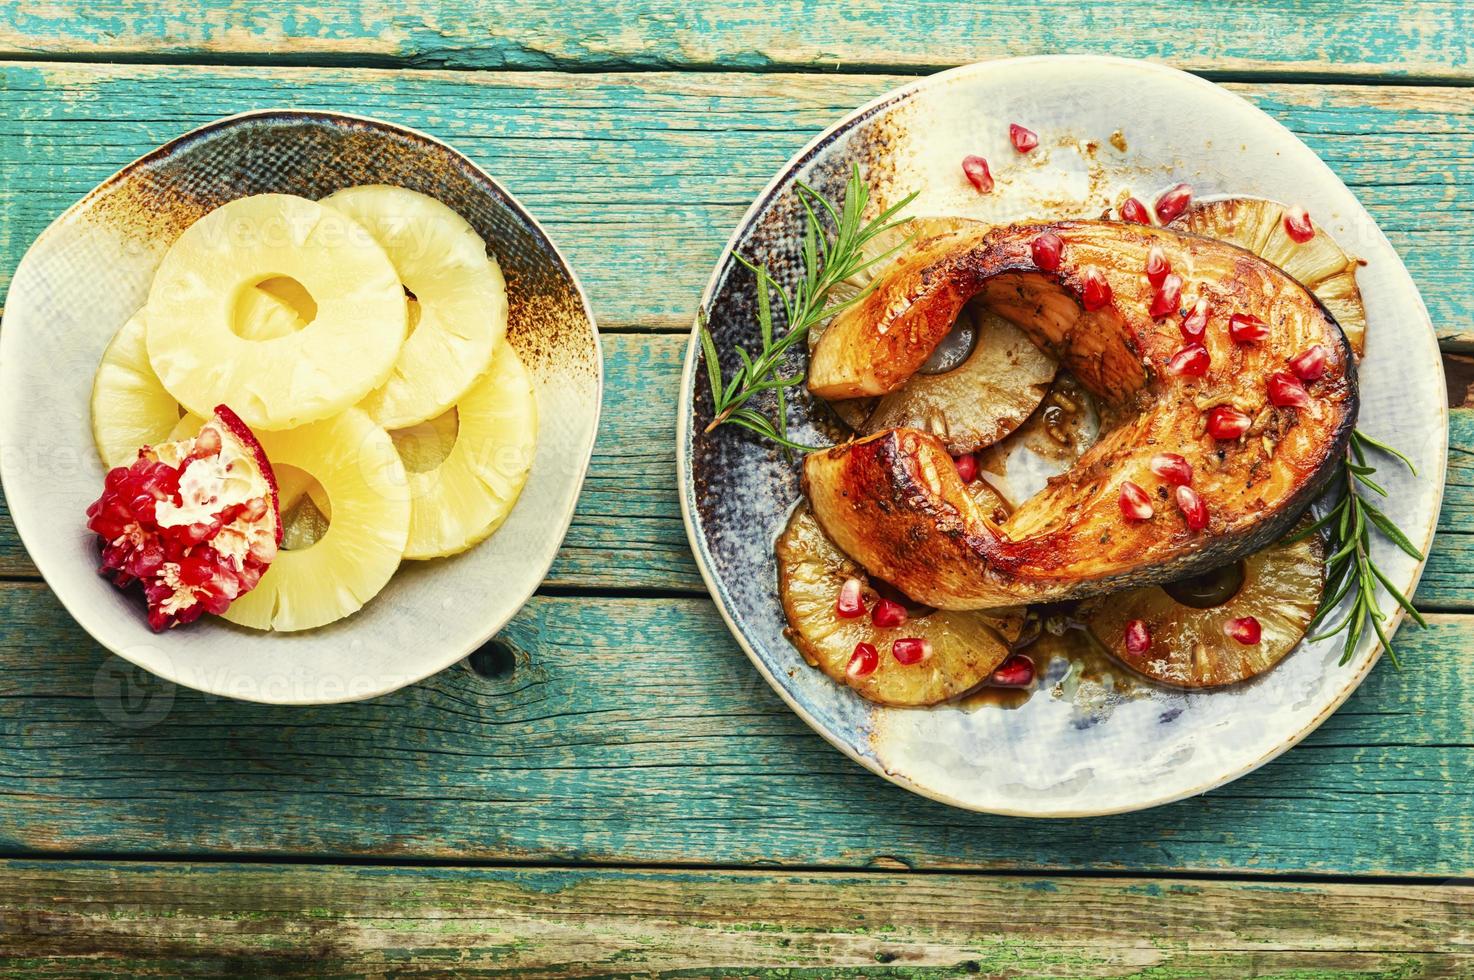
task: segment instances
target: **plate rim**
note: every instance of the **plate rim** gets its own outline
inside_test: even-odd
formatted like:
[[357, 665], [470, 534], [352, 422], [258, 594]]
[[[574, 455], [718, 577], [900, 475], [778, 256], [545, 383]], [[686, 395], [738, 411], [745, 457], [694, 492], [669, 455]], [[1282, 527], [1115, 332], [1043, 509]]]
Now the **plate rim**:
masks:
[[[1283, 123], [1237, 93], [1198, 75], [1158, 62], [1107, 55], [1055, 54], [978, 61], [927, 75], [888, 90], [841, 117], [790, 156], [756, 196], [721, 251], [699, 302], [684, 357], [677, 419], [677, 476], [683, 525], [704, 584], [728, 630], [764, 680], [805, 724], [848, 758], [887, 781], [920, 796], [963, 810], [1002, 816], [1044, 819], [1071, 819], [1122, 814], [1163, 806], [1206, 793], [1240, 779], [1288, 751], [1321, 726], [1360, 687], [1385, 650], [1374, 634], [1357, 667], [1326, 706], [1299, 729], [1252, 761], [1182, 790], [1123, 805], [1045, 811], [979, 805], [952, 796], [887, 768], [874, 756], [860, 752], [823, 725], [805, 709], [767, 667], [729, 612], [704, 539], [697, 531], [690, 451], [696, 368], [701, 349], [699, 329], [737, 245], [783, 184], [836, 135], [884, 106], [909, 99], [930, 87], [968, 74], [996, 71], [1003, 65], [1047, 62], [1064, 64], [1124, 67], [1161, 74], [1238, 99], [1305, 149], [1330, 179], [1346, 188], [1364, 212], [1366, 207], [1314, 150]], [[1423, 559], [1416, 564], [1406, 594], [1412, 598], [1426, 568], [1446, 488], [1450, 408], [1440, 399], [1441, 436], [1433, 518], [1422, 543]], [[1370, 223], [1412, 286], [1417, 303], [1416, 316], [1425, 324], [1438, 352], [1436, 333], [1419, 287], [1374, 217]], [[1407, 614], [1396, 603], [1386, 628], [1390, 640]], [[1435, 359], [1439, 378], [1445, 378], [1441, 354]]]

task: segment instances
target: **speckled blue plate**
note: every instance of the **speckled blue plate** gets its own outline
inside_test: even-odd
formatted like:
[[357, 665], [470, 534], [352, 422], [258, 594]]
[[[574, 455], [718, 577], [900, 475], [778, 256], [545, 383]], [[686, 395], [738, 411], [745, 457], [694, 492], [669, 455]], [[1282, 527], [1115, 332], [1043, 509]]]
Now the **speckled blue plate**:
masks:
[[[1349, 251], [1367, 261], [1358, 276], [1370, 323], [1362, 376], [1361, 429], [1410, 453], [1421, 477], [1386, 466], [1390, 515], [1426, 551], [1438, 514], [1447, 446], [1447, 420], [1441, 359], [1424, 305], [1404, 266], [1363, 207], [1315, 153], [1272, 118], [1221, 87], [1169, 68], [1110, 57], [1044, 57], [991, 62], [944, 72], [897, 90], [854, 112], [799, 153], [760, 195], [730, 240], [701, 302], [728, 373], [736, 363], [733, 346], [757, 347], [753, 278], [731, 257], [734, 251], [766, 262], [789, 283], [799, 267], [797, 251], [802, 224], [792, 191], [797, 178], [838, 199], [850, 166], [859, 163], [880, 208], [913, 190], [921, 194], [908, 213], [963, 215], [991, 221], [1100, 215], [1129, 189], [1146, 200], [1181, 179], [1192, 183], [1200, 197], [1239, 193], [1301, 203]], [[905, 788], [956, 806], [1019, 816], [1085, 816], [1144, 808], [1206, 791], [1250, 771], [1294, 745], [1336, 709], [1365, 677], [1381, 650], [1369, 637], [1348, 664], [1339, 666], [1340, 639], [1303, 644], [1275, 669], [1253, 682], [1211, 693], [1188, 693], [1144, 684], [1129, 688], [1122, 668], [1076, 685], [1064, 654], [1046, 660], [1042, 689], [1015, 710], [950, 704], [921, 710], [873, 706], [809, 666], [784, 638], [772, 544], [799, 492], [797, 462], [732, 426], [701, 432], [713, 411], [700, 347], [693, 335], [683, 379], [678, 447], [683, 512], [693, 549], [717, 606], [758, 670], [799, 715], [850, 758]], [[822, 408], [800, 395], [789, 412], [796, 439], [813, 444], [831, 439]], [[1411, 595], [1422, 565], [1381, 542], [1375, 557], [1399, 587]], [[992, 194], [979, 196], [964, 179], [958, 164], [970, 152], [989, 158], [997, 184]], [[1008, 144], [1009, 122], [1025, 124], [1041, 136], [1040, 149], [1021, 157]]]

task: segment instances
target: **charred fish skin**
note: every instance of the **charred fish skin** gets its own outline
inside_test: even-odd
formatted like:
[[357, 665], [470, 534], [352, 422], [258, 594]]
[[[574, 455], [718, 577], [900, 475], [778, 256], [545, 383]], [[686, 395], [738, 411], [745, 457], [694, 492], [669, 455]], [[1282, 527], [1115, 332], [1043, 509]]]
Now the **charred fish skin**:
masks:
[[[976, 295], [1066, 364], [1089, 390], [1118, 406], [1123, 421], [1102, 437], [1077, 463], [998, 526], [970, 510], [945, 449], [923, 432], [895, 429], [808, 458], [804, 478], [817, 519], [833, 539], [875, 574], [920, 601], [942, 608], [962, 609], [1081, 597], [1183, 577], [1242, 556], [1282, 535], [1331, 480], [1354, 427], [1358, 406], [1354, 357], [1338, 325], [1321, 303], [1288, 275], [1236, 246], [1167, 230], [1109, 222], [1067, 222], [999, 229], [905, 268], [894, 283], [883, 276], [874, 293], [902, 296], [873, 306], [896, 322], [835, 321], [815, 349], [815, 364], [825, 369], [810, 386], [872, 385], [882, 372], [854, 369], [870, 357], [905, 347], [904, 365], [922, 361], [945, 330], [935, 320]], [[1187, 457], [1209, 512], [1208, 526], [1191, 530], [1147, 462], [1160, 451]], [[1309, 386], [1311, 403], [1297, 407], [1274, 406], [1267, 395], [1267, 379], [1312, 343], [1327, 349], [1328, 372]], [[1151, 317], [1156, 291], [1143, 272], [1152, 246], [1162, 249], [1184, 281], [1182, 309]], [[1199, 374], [1173, 373], [1169, 363], [1188, 341], [1178, 322], [1201, 298], [1214, 311], [1199, 342], [1210, 366]], [[1066, 246], [1058, 269], [1042, 270], [1033, 263], [1030, 242], [1045, 231], [1059, 236]], [[1248, 431], [1223, 440], [1206, 431], [1205, 416], [1223, 405], [1247, 421]], [[1251, 344], [1233, 339], [1225, 325], [1233, 313], [1257, 316], [1269, 326], [1268, 336]], [[1150, 520], [1127, 520], [1118, 503], [1128, 481], [1146, 490], [1152, 503]], [[849, 348], [821, 363], [819, 356], [830, 342]], [[1092, 278], [1096, 302], [1084, 302]]]

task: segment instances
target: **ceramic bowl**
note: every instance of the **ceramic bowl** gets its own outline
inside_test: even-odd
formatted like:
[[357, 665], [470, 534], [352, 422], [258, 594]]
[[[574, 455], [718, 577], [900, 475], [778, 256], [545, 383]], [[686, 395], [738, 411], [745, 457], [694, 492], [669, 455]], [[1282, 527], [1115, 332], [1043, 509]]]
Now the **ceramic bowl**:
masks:
[[[1222, 87], [1162, 66], [1102, 57], [1041, 57], [990, 62], [941, 73], [889, 93], [845, 118], [799, 153], [761, 194], [735, 232], [701, 301], [729, 377], [736, 363], [733, 347], [758, 348], [753, 279], [732, 257], [734, 251], [765, 262], [788, 283], [797, 274], [801, 218], [792, 187], [800, 179], [836, 199], [852, 166], [859, 164], [879, 207], [919, 190], [911, 215], [963, 215], [997, 223], [1036, 217], [1097, 217], [1131, 192], [1148, 201], [1177, 181], [1190, 181], [1198, 195], [1248, 194], [1301, 204], [1349, 251], [1367, 260], [1358, 277], [1371, 323], [1361, 377], [1361, 429], [1411, 454], [1420, 477], [1386, 462], [1390, 514], [1426, 552], [1438, 514], [1448, 440], [1441, 356], [1423, 304], [1404, 266], [1364, 208], [1316, 154], [1276, 121]], [[1014, 815], [1079, 816], [1144, 808], [1208, 790], [1258, 767], [1306, 736], [1353, 692], [1380, 654], [1373, 637], [1364, 638], [1348, 665], [1339, 665], [1341, 639], [1304, 643], [1274, 670], [1250, 683], [1206, 694], [1131, 683], [1123, 667], [1078, 684], [1067, 656], [1048, 659], [1040, 692], [1013, 710], [965, 704], [901, 710], [872, 705], [808, 666], [783, 636], [772, 546], [799, 492], [797, 462], [730, 425], [704, 435], [713, 409], [701, 350], [693, 336], [686, 363], [678, 446], [683, 509], [693, 549], [718, 608], [757, 669], [799, 715], [850, 758], [903, 787], [958, 807]], [[789, 411], [793, 438], [812, 446], [836, 436], [823, 408], [800, 394]], [[1396, 585], [1411, 595], [1422, 565], [1380, 541], [1374, 555]], [[996, 188], [982, 196], [964, 179], [959, 162], [970, 153], [991, 160]], [[1040, 148], [1022, 156], [1008, 142], [1011, 121], [1039, 132]]]
[[[56, 219], [28, 250], [12, 278], [0, 338], [0, 472], [13, 520], [37, 568], [74, 618], [104, 647], [163, 678], [213, 694], [272, 703], [309, 704], [362, 699], [388, 692], [444, 669], [485, 642], [510, 619], [544, 578], [570, 522], [595, 439], [602, 382], [601, 353], [594, 319], [573, 272], [538, 223], [497, 182], [456, 151], [427, 135], [380, 121], [324, 112], [262, 111], [215, 121], [158, 148], [121, 170]], [[436, 197], [464, 217], [488, 243], [506, 276], [510, 309], [508, 338], [534, 377], [540, 419], [537, 452], [527, 485], [508, 520], [490, 540], [452, 559], [404, 563], [385, 589], [355, 614], [326, 627], [295, 633], [258, 633], [209, 618], [156, 636], [144, 624], [139, 596], [122, 594], [96, 573], [97, 545], [84, 526], [84, 509], [99, 494], [104, 471], [94, 452], [89, 422], [90, 383], [107, 340], [143, 302], [165, 250], [189, 224], [228, 200], [270, 191], [321, 198], [343, 187], [365, 183], [396, 184]]]

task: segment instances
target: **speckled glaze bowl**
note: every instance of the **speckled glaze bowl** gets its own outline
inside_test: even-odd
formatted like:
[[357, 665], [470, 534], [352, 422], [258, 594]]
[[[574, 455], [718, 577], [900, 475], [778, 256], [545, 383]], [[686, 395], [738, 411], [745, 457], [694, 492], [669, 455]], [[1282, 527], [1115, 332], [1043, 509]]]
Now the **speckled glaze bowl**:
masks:
[[[574, 274], [541, 227], [497, 182], [457, 152], [427, 135], [388, 123], [334, 113], [269, 110], [214, 121], [160, 147], [112, 176], [53, 222], [24, 256], [10, 286], [0, 338], [0, 472], [12, 517], [36, 565], [77, 622], [106, 648], [163, 678], [210, 693], [272, 703], [309, 704], [364, 699], [413, 683], [454, 663], [484, 643], [509, 620], [542, 581], [566, 532], [592, 451], [600, 405], [603, 368], [595, 321]], [[464, 217], [486, 241], [506, 276], [510, 310], [508, 337], [534, 378], [539, 418], [537, 453], [527, 485], [508, 519], [491, 539], [452, 559], [404, 563], [385, 589], [356, 614], [323, 628], [287, 634], [249, 631], [212, 618], [156, 636], [146, 628], [137, 595], [123, 595], [96, 574], [97, 548], [84, 526], [84, 509], [99, 494], [104, 473], [93, 447], [88, 415], [92, 378], [107, 340], [145, 300], [155, 270], [168, 246], [194, 221], [226, 201], [267, 191], [321, 198], [343, 187], [365, 183], [397, 184], [436, 197]]]
[[[1363, 207], [1320, 159], [1283, 126], [1230, 92], [1188, 74], [1146, 63], [1099, 57], [1042, 57], [989, 62], [942, 73], [905, 86], [854, 112], [799, 153], [758, 198], [735, 232], [701, 301], [728, 373], [737, 362], [732, 347], [758, 348], [753, 279], [731, 256], [734, 251], [767, 263], [788, 283], [797, 275], [801, 219], [792, 185], [801, 179], [836, 200], [852, 165], [859, 164], [880, 208], [918, 190], [910, 215], [961, 215], [996, 222], [1045, 217], [1097, 217], [1131, 191], [1147, 201], [1181, 179], [1191, 182], [1200, 197], [1242, 193], [1302, 204], [1348, 251], [1367, 260], [1358, 276], [1369, 318], [1367, 355], [1361, 370], [1362, 430], [1406, 451], [1418, 465], [1417, 478], [1389, 463], [1378, 470], [1389, 482], [1391, 516], [1426, 553], [1438, 517], [1447, 444], [1447, 418], [1440, 352], [1424, 306], [1404, 266]], [[1130, 811], [1201, 793], [1243, 775], [1294, 745], [1339, 706], [1364, 678], [1381, 652], [1373, 637], [1364, 637], [1351, 662], [1340, 667], [1341, 638], [1301, 644], [1278, 667], [1252, 682], [1208, 694], [1132, 683], [1120, 666], [1089, 683], [1074, 684], [1066, 655], [1046, 660], [1042, 689], [1019, 707], [953, 703], [923, 710], [873, 706], [810, 667], [783, 637], [784, 617], [777, 598], [773, 543], [799, 493], [797, 462], [730, 425], [704, 434], [713, 409], [701, 350], [694, 336], [686, 360], [678, 441], [683, 510], [692, 546], [714, 599], [756, 668], [800, 716], [847, 756], [902, 787], [959, 807], [1013, 815], [1064, 817]], [[824, 409], [800, 393], [789, 411], [794, 439], [814, 445], [837, 437]], [[1401, 589], [1411, 595], [1422, 565], [1381, 541], [1374, 557]], [[964, 180], [959, 161], [974, 152], [990, 160], [997, 187], [981, 196]], [[1039, 132], [1041, 147], [1024, 157], [1008, 144], [1010, 121]]]

